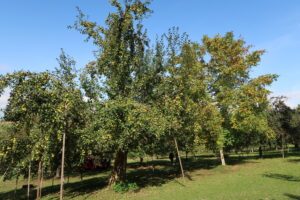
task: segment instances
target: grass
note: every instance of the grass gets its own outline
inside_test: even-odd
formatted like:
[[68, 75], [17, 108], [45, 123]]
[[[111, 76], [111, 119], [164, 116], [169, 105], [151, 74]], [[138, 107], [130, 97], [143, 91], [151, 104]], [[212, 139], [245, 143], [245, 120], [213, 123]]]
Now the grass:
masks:
[[[65, 199], [85, 199], [98, 200], [121, 199], [125, 200], [129, 199], [158, 200], [166, 199], [179, 200], [191, 200], [195, 199], [200, 200], [230, 200], [234, 199], [253, 200], [271, 200], [275, 199], [284, 200], [284, 199], [295, 200], [300, 199], [300, 153], [293, 152], [283, 160], [278, 152], [269, 152], [264, 159], [257, 159], [254, 154], [243, 157], [233, 155], [227, 160], [228, 165], [224, 167], [219, 165], [219, 161], [215, 158], [211, 156], [201, 156], [194, 158], [190, 158], [184, 162], [187, 177], [183, 180], [180, 176], [178, 168], [171, 166], [167, 159], [160, 159], [148, 162], [148, 166], [139, 167], [138, 163], [132, 162], [129, 164], [128, 175], [128, 181], [137, 183], [139, 187], [137, 191], [121, 194], [115, 192], [107, 187], [107, 180], [109, 175], [109, 171], [98, 173], [92, 173], [86, 174], [81, 182], [79, 176], [72, 176], [69, 183], [65, 185]], [[45, 180], [43, 186], [43, 199], [58, 199], [59, 193], [59, 180], [55, 180], [54, 187], [51, 180]], [[0, 182], [0, 199], [13, 199], [14, 193], [15, 181]], [[22, 184], [26, 184], [26, 180], [21, 180], [16, 195], [17, 199], [26, 199], [26, 189], [21, 189]], [[149, 166], [155, 166], [154, 169]]]

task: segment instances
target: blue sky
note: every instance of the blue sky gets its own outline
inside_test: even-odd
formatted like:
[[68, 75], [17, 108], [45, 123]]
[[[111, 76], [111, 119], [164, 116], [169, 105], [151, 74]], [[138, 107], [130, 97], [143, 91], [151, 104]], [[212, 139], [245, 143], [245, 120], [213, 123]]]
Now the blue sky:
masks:
[[[253, 45], [253, 49], [266, 49], [266, 53], [262, 58], [261, 64], [253, 72], [253, 76], [268, 73], [275, 73], [280, 75], [278, 81], [273, 84], [271, 89], [275, 95], [284, 95], [288, 97], [288, 105], [293, 106], [300, 104], [300, 72], [299, 68], [300, 62], [300, 1], [296, 0], [206, 0], [154, 0], [151, 6], [154, 12], [149, 18], [145, 20], [145, 25], [152, 40], [158, 35], [166, 32], [170, 26], [178, 26], [182, 32], [187, 32], [193, 40], [200, 41], [204, 34], [211, 36], [219, 33], [223, 34], [229, 31], [233, 31], [237, 37], [243, 37], [247, 43]], [[74, 30], [66, 28], [74, 22], [76, 14], [76, 6], [80, 7], [83, 12], [88, 14], [91, 20], [95, 20], [102, 24], [111, 8], [107, 0], [25, 0], [0, 0], [0, 74], [22, 69], [37, 71], [50, 70], [57, 66], [56, 60], [62, 48], [77, 61], [77, 68], [80, 68], [93, 59], [92, 51], [96, 48], [90, 43], [84, 43], [84, 37]], [[5, 104], [8, 94], [6, 94], [0, 98], [0, 108]]]

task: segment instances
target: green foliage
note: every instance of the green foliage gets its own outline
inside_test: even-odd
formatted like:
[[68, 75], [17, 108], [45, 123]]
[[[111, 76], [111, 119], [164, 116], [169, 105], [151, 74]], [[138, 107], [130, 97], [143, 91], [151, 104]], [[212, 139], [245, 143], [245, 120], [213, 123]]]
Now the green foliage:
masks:
[[291, 119], [290, 124], [292, 130], [291, 130], [290, 134], [291, 138], [291, 142], [297, 147], [299, 147], [300, 143], [300, 106], [299, 104], [297, 108], [293, 110]]
[[[17, 169], [21, 172], [26, 174], [26, 169], [31, 163], [35, 164], [38, 162], [43, 162], [43, 168], [48, 169], [53, 176], [55, 169], [60, 165], [59, 158], [61, 147], [62, 132], [67, 132], [67, 146], [68, 163], [75, 166], [79, 164], [78, 160], [80, 153], [77, 148], [72, 148], [75, 146], [79, 147], [78, 140], [78, 128], [83, 125], [84, 108], [84, 104], [80, 89], [76, 88], [75, 80], [76, 76], [73, 70], [74, 62], [62, 51], [59, 61], [60, 66], [54, 73], [48, 72], [35, 73], [25, 72], [17, 72], [12, 74], [8, 74], [2, 77], [3, 87], [10, 87], [12, 91], [10, 96], [8, 105], [5, 111], [4, 119], [15, 123], [16, 129], [11, 139], [18, 145], [24, 144], [15, 150], [12, 147], [6, 154], [11, 155], [10, 160], [14, 163], [13, 168]], [[15, 154], [20, 155], [20, 160]], [[36, 165], [31, 168], [36, 169]]]
[[[219, 140], [219, 145], [223, 146], [226, 143], [231, 147], [239, 148], [248, 146], [257, 142], [261, 136], [272, 138], [273, 133], [268, 124], [267, 113], [269, 103], [268, 98], [270, 92], [266, 87], [272, 83], [278, 77], [275, 75], [264, 75], [254, 78], [250, 78], [250, 70], [259, 64], [261, 57], [264, 52], [264, 50], [250, 51], [251, 46], [247, 46], [243, 39], [235, 39], [233, 33], [229, 32], [223, 36], [219, 35], [212, 38], [205, 36], [203, 38], [203, 44], [209, 58], [206, 62], [209, 78], [209, 91], [220, 112], [222, 119], [222, 128], [229, 131], [226, 138], [230, 138], [230, 143], [222, 139]], [[222, 145], [220, 143], [220, 141], [226, 142]], [[225, 138], [221, 134], [220, 138]], [[219, 133], [223, 134], [224, 130]]]
[[139, 189], [138, 185], [134, 182], [133, 183], [125, 182], [118, 182], [120, 183], [116, 183], [113, 187], [113, 189], [115, 192], [122, 193], [132, 191], [138, 190]]
[[102, 149], [99, 151], [110, 152], [116, 149], [120, 149], [125, 151], [138, 149], [138, 148], [153, 142], [161, 135], [164, 130], [164, 119], [159, 112], [159, 111], [152, 107], [127, 99], [126, 101], [119, 99], [121, 100], [114, 100], [108, 101], [102, 105], [96, 110], [93, 123], [88, 127], [87, 131], [91, 135], [84, 138], [84, 143], [88, 146]]

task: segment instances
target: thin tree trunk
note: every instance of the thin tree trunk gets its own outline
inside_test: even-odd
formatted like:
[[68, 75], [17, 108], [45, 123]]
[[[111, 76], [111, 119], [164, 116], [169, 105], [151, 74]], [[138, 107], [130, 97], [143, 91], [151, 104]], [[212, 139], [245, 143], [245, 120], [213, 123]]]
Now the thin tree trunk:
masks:
[[220, 148], [220, 156], [222, 165], [225, 166], [226, 164], [223, 151], [223, 148]]
[[182, 178], [186, 177], [184, 175], [184, 173], [183, 166], [181, 160], [179, 151], [177, 141], [175, 137], [174, 136], [174, 141], [177, 153], [180, 166], [182, 175]]
[[282, 153], [282, 158], [285, 158], [285, 154], [284, 145], [284, 136], [282, 133], [282, 145], [281, 143], [282, 149], [281, 148]]
[[140, 157], [140, 165], [143, 165], [143, 157]]
[[29, 164], [28, 171], [28, 175], [27, 190], [27, 199], [29, 200], [30, 198], [30, 186], [31, 172], [31, 161]]
[[19, 177], [17, 174], [15, 185], [14, 198], [15, 199], [16, 199], [16, 195], [18, 186], [18, 181]]
[[39, 190], [40, 194], [39, 197], [40, 195], [40, 199], [42, 197], [42, 193], [43, 181], [43, 175], [44, 173], [43, 164], [42, 162], [41, 173], [40, 186], [40, 192]]
[[63, 194], [64, 178], [64, 168], [65, 152], [65, 139], [66, 135], [64, 131], [63, 136], [62, 152], [61, 165], [61, 173], [60, 188], [60, 200], [64, 199], [63, 198]]
[[52, 179], [52, 188], [54, 185], [54, 180], [55, 176], [53, 176]]
[[127, 153], [126, 151], [118, 150], [116, 154], [115, 160], [114, 161], [114, 165], [113, 167], [111, 176], [109, 182], [110, 187], [116, 183], [120, 182], [124, 182], [126, 178], [126, 174], [127, 160]]
[[83, 173], [84, 172], [80, 171], [80, 176], [81, 182], [83, 179]]
[[37, 186], [37, 190], [36, 199], [39, 200], [40, 198], [40, 185], [41, 171], [41, 161], [39, 161], [38, 168], [38, 173]]
[[263, 158], [263, 152], [261, 151], [263, 151], [261, 146], [259, 146], [259, 158]]
[[60, 177], [60, 172], [61, 174], [60, 169], [60, 167], [57, 167], [56, 172], [56, 173], [55, 177], [58, 178]]

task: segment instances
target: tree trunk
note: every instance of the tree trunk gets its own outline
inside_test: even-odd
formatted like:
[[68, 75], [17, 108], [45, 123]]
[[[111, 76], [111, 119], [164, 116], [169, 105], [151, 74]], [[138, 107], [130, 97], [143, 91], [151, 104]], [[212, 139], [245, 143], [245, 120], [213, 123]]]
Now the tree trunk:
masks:
[[140, 157], [140, 165], [143, 165], [143, 157]]
[[44, 173], [43, 164], [42, 162], [41, 173], [40, 186], [40, 192], [39, 190], [40, 194], [39, 197], [40, 195], [40, 199], [42, 197], [42, 193], [43, 181], [43, 175]]
[[14, 198], [15, 199], [16, 199], [16, 195], [18, 186], [18, 181], [19, 177], [17, 174], [15, 185]]
[[222, 165], [225, 166], [226, 164], [223, 151], [223, 148], [220, 148], [220, 156]]
[[285, 158], [285, 154], [284, 143], [284, 136], [282, 133], [282, 145], [281, 143], [282, 149], [281, 147], [282, 154], [282, 158]]
[[58, 178], [60, 177], [60, 172], [61, 174], [60, 169], [60, 167], [57, 167], [56, 172], [56, 173], [55, 177]]
[[188, 156], [188, 151], [186, 151], [185, 154], [185, 159], [187, 162]]
[[126, 178], [126, 174], [127, 160], [127, 152], [119, 149], [116, 154], [114, 162], [114, 166], [113, 167], [111, 176], [109, 182], [110, 187], [116, 183], [120, 182], [124, 182]]
[[180, 166], [182, 175], [182, 178], [186, 177], [184, 175], [184, 173], [183, 166], [181, 160], [179, 151], [177, 141], [175, 137], [174, 136], [174, 141], [177, 152], [177, 154]]
[[31, 162], [29, 163], [28, 172], [27, 187], [27, 199], [29, 200], [30, 198], [30, 186], [31, 172]]
[[41, 172], [41, 161], [39, 161], [38, 168], [38, 173], [37, 186], [37, 190], [36, 199], [39, 200], [40, 200], [40, 186]]
[[80, 174], [80, 178], [82, 182], [83, 179], [83, 173], [81, 169]]
[[52, 188], [54, 185], [54, 181], [55, 177], [53, 175], [52, 180]]
[[262, 149], [261, 145], [260, 147], [259, 145], [259, 158], [263, 158]]
[[65, 158], [65, 139], [66, 135], [64, 131], [63, 135], [63, 139], [62, 150], [61, 167], [61, 173], [60, 188], [60, 200], [64, 199], [63, 198], [63, 194], [64, 178], [64, 164], [65, 160], [64, 162]]

